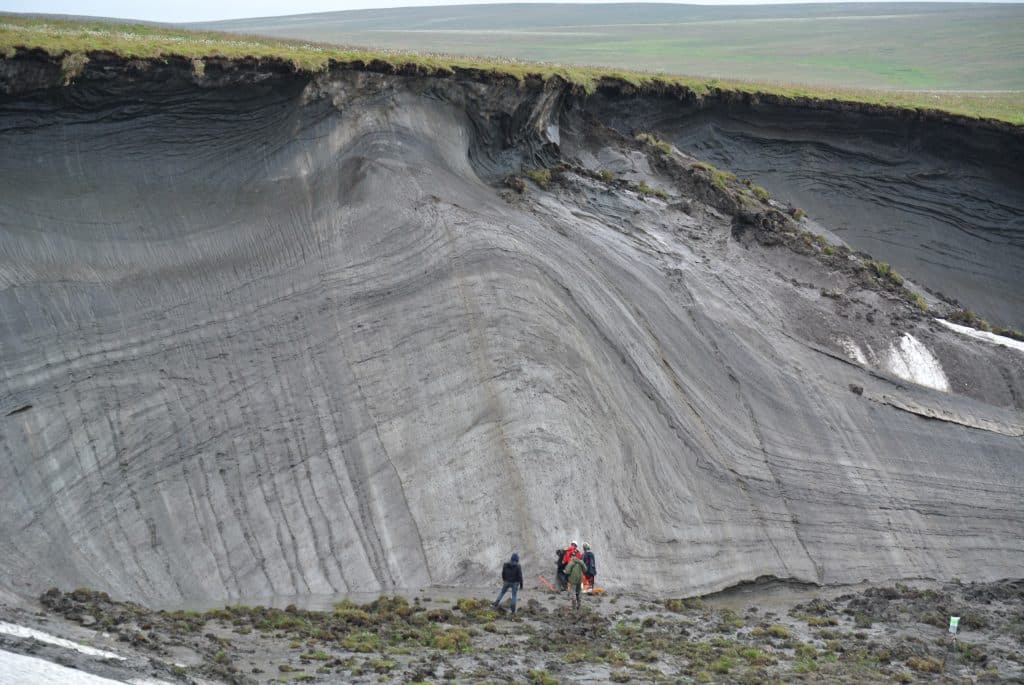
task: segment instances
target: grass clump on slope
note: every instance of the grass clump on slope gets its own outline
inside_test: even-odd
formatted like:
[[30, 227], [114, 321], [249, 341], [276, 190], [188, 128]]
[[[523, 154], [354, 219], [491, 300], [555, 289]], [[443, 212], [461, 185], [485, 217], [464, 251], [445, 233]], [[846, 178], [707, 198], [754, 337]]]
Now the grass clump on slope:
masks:
[[[447, 74], [456, 68], [475, 69], [524, 80], [528, 75], [544, 78], [559, 77], [590, 94], [603, 79], [616, 79], [640, 88], [649, 87], [658, 90], [673, 86], [687, 89], [699, 97], [718, 92], [730, 92], [781, 96], [785, 98], [859, 102], [905, 109], [933, 109], [973, 117], [991, 118], [1024, 125], [1024, 92], [940, 92], [888, 91], [712, 79], [603, 68], [525, 62], [506, 58], [463, 57], [384, 50], [356, 49], [307, 41], [288, 40], [215, 32], [186, 30], [159, 24], [127, 24], [99, 21], [83, 21], [0, 14], [0, 55], [13, 56], [18, 48], [38, 48], [56, 56], [79, 55], [63, 68], [69, 83], [86, 63], [75, 64], [94, 51], [106, 51], [130, 58], [157, 59], [175, 56], [196, 60], [211, 56], [273, 58], [290, 61], [297, 69], [312, 72], [325, 70], [332, 60], [339, 63], [380, 62], [396, 67], [414, 66], [427, 73]], [[201, 76], [203, 67], [193, 62], [197, 75]]]
[[672, 149], [670, 144], [662, 140], [661, 140], [651, 133], [642, 132], [635, 135], [635, 140], [652, 147], [660, 153], [664, 155], [668, 155], [671, 154]]
[[708, 174], [713, 184], [721, 190], [726, 190], [728, 182], [736, 180], [736, 176], [731, 172], [721, 170], [709, 163], [705, 162], [695, 162], [692, 166], [705, 170]]
[[550, 170], [546, 168], [538, 168], [534, 169], [530, 169], [525, 171], [526, 176], [529, 178], [541, 188], [545, 190], [549, 188], [552, 180], [552, 175]]

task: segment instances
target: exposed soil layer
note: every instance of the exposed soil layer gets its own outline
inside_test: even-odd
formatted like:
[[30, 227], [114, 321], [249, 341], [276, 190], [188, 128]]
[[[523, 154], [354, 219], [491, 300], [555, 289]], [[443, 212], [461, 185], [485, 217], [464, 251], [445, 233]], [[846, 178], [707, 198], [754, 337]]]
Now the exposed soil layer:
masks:
[[[0, 608], [0, 617], [110, 650], [124, 660], [102, 660], [26, 639], [0, 637], [0, 647], [11, 652], [36, 654], [112, 678], [149, 677], [173, 682], [206, 681], [252, 683], [285, 680], [337, 682], [414, 682], [441, 680], [459, 682], [717, 682], [762, 683], [807, 681], [836, 683], [1017, 682], [1024, 674], [1024, 583], [942, 584], [918, 583], [853, 590], [803, 591], [784, 601], [757, 602], [766, 585], [744, 593], [743, 602], [727, 595], [707, 598], [654, 600], [633, 594], [584, 596], [582, 610], [572, 610], [564, 593], [530, 592], [521, 595], [517, 615], [510, 615], [507, 604], [495, 611], [490, 595], [446, 600], [425, 593], [411, 597], [383, 597], [362, 605], [343, 600], [327, 611], [307, 611], [291, 606], [274, 608], [234, 606], [203, 612], [155, 611], [82, 589], [67, 593], [53, 589], [41, 596], [42, 610]], [[951, 614], [960, 617], [956, 642], [947, 630]]]
[[883, 257], [905, 275], [923, 285], [959, 300], [964, 305], [1003, 325], [1024, 327], [1024, 226], [1024, 136], [1010, 127], [980, 125], [967, 119], [836, 103], [813, 104], [776, 97], [714, 97], [697, 99], [682, 93], [628, 95], [621, 86], [611, 84], [585, 103], [603, 121], [628, 133], [642, 126], [688, 152], [766, 187], [774, 196], [800, 207], [855, 248]]
[[[561, 80], [524, 82], [472, 71], [432, 75], [371, 64], [308, 75], [275, 61], [132, 61], [98, 53], [75, 75], [39, 53], [0, 60], [0, 433], [0, 591], [34, 597], [49, 587], [92, 587], [156, 606], [268, 596], [311, 596], [452, 584], [479, 586], [514, 548], [533, 564], [570, 539], [587, 539], [600, 549], [606, 586], [667, 594], [707, 593], [767, 575], [820, 585], [919, 577], [995, 580], [1014, 576], [1024, 563], [1023, 354], [949, 330], [932, 319], [956, 309], [873, 259], [809, 232], [815, 226], [765, 191], [655, 138], [622, 134], [656, 127], [663, 102], [618, 90], [589, 100]], [[1021, 139], [1017, 128], [915, 112], [921, 132], [970, 126], [979, 150], [1012, 149]]]

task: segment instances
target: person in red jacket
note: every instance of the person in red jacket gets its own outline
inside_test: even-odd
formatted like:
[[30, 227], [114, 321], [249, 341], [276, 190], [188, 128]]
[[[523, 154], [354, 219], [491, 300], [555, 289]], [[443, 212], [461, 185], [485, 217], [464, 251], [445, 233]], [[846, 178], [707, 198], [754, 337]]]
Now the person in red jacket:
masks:
[[572, 541], [569, 546], [565, 551], [562, 560], [563, 566], [568, 564], [573, 558], [580, 559], [583, 557], [576, 541]]

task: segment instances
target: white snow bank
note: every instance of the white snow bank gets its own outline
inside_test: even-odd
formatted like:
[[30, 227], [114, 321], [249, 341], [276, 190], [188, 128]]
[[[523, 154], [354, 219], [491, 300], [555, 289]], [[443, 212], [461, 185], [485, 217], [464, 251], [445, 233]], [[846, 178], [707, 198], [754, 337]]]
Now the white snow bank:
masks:
[[937, 317], [935, 320], [942, 325], [952, 330], [970, 337], [1024, 352], [1024, 342], [992, 333], [978, 330], [965, 326], [953, 323]]
[[886, 366], [891, 373], [905, 380], [924, 386], [943, 391], [949, 391], [950, 387], [947, 379], [938, 360], [921, 342], [911, 335], [905, 333], [896, 344], [890, 348]]
[[849, 358], [853, 361], [863, 366], [869, 366], [868, 361], [864, 353], [858, 344], [850, 340], [842, 339], [840, 343]]
[[112, 680], [67, 667], [33, 656], [20, 655], [0, 650], [0, 685], [118, 685], [119, 681]]
[[0, 621], [0, 633], [19, 638], [32, 638], [38, 641], [73, 650], [89, 656], [121, 660], [125, 659], [118, 654], [98, 649], [60, 638], [38, 630], [18, 625]]

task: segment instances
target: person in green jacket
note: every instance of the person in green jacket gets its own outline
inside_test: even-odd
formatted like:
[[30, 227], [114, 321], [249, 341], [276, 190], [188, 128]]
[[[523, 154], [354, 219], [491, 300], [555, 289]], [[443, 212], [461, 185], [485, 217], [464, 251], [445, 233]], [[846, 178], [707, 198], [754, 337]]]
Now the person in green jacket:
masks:
[[586, 573], [586, 566], [579, 557], [573, 557], [566, 567], [565, 572], [568, 577], [570, 591], [574, 591], [574, 597], [570, 595], [574, 608], [578, 610], [580, 607], [582, 584], [583, 575]]

